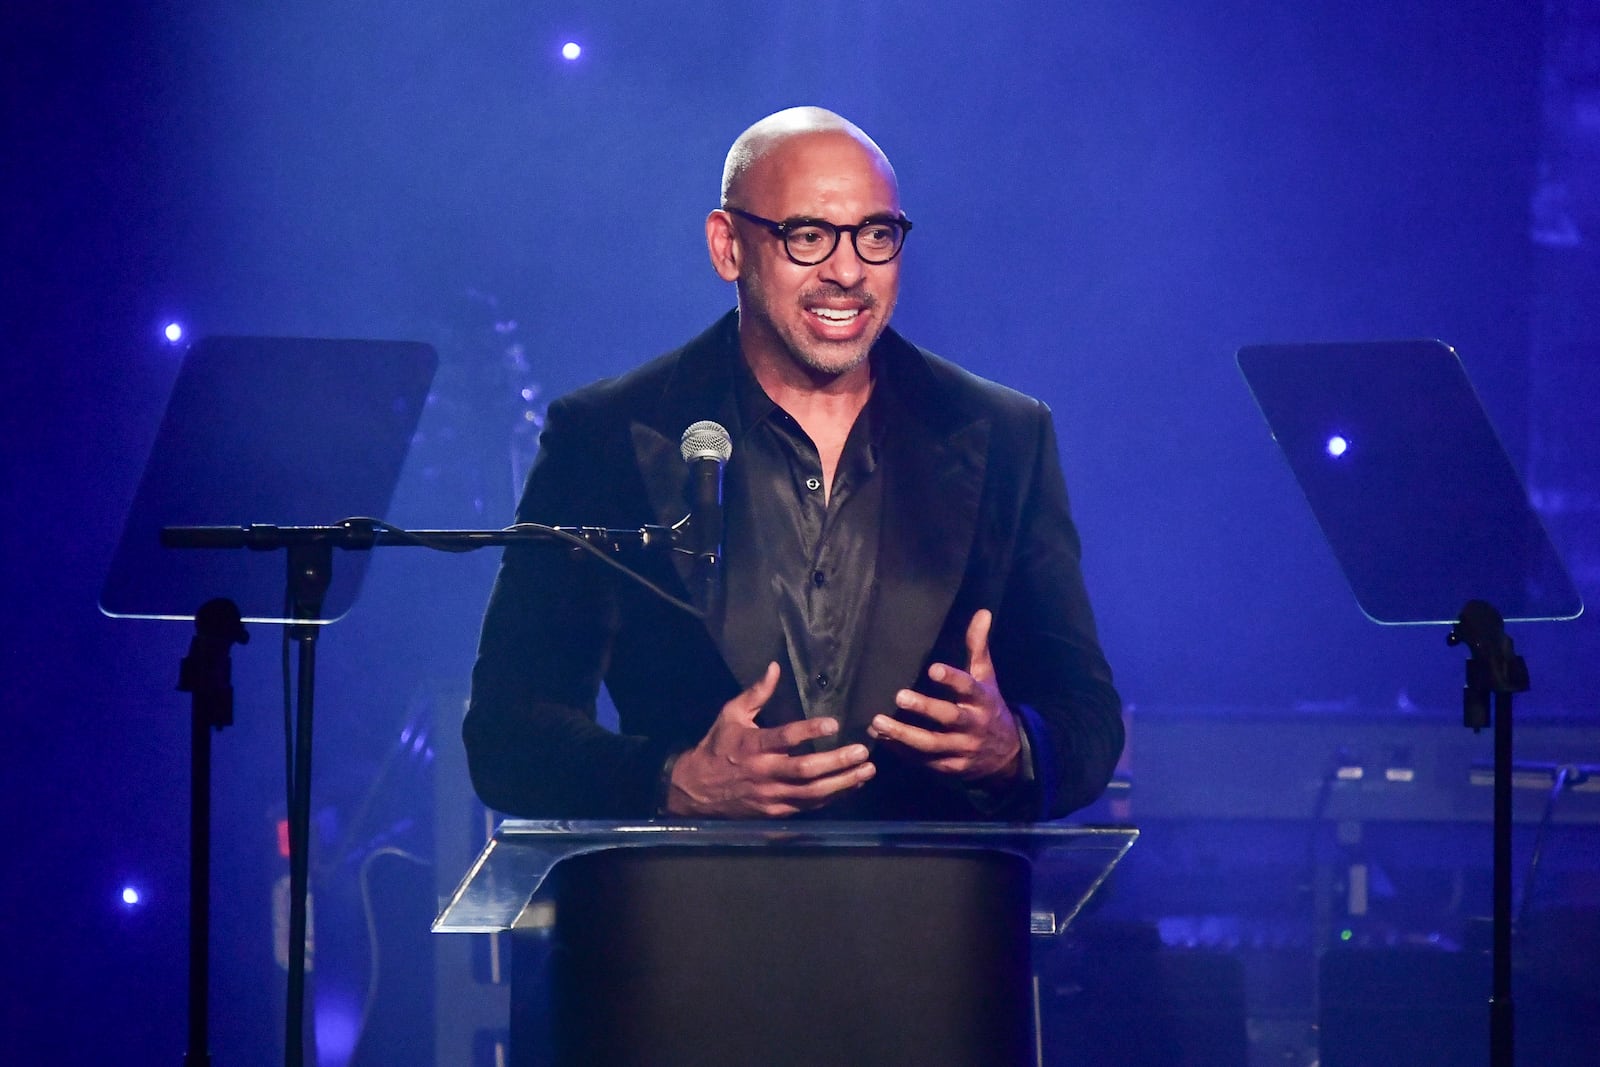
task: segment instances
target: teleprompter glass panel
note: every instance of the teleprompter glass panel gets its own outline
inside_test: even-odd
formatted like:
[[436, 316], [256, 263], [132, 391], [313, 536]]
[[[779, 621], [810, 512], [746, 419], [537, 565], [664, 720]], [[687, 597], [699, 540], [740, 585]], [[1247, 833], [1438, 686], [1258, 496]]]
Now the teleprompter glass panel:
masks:
[[[387, 509], [437, 365], [434, 349], [421, 343], [285, 338], [216, 337], [201, 340], [189, 349], [170, 398], [101, 595], [101, 610], [113, 617], [191, 619], [202, 603], [221, 596], [234, 600], [246, 622], [283, 622], [287, 565], [284, 551], [163, 548], [159, 540], [163, 526], [329, 525], [351, 516], [382, 516]], [[320, 622], [338, 619], [353, 605], [369, 553], [338, 552]]]
[[1249, 346], [1238, 351], [1239, 365], [1364, 613], [1379, 624], [1453, 623], [1469, 599], [1487, 600], [1508, 620], [1569, 619], [1581, 613], [1582, 603], [1453, 349], [1437, 340]]

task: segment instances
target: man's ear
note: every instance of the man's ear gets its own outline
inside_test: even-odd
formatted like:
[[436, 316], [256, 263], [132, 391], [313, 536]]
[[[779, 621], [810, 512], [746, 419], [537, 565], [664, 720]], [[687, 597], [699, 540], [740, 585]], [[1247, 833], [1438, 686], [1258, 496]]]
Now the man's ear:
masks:
[[731, 216], [725, 210], [713, 210], [708, 216], [705, 225], [708, 250], [714, 270], [725, 282], [734, 282], [739, 278], [742, 252]]

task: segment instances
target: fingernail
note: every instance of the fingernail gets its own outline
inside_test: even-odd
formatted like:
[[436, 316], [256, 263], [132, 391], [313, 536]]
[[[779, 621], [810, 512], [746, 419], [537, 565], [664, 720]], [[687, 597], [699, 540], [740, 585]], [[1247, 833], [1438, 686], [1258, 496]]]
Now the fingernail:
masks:
[[820, 727], [824, 736], [837, 733], [839, 728], [837, 720], [830, 718], [822, 718]]
[[870, 763], [866, 763], [858, 767], [856, 772], [858, 777], [863, 780], [871, 778], [875, 775], [875, 766]]
[[902, 690], [896, 693], [895, 700], [896, 705], [902, 707], [909, 707], [913, 698], [912, 692], [906, 690]]
[[936, 681], [941, 681], [945, 673], [945, 668], [941, 665], [936, 664], [930, 668], [929, 674], [932, 679]]

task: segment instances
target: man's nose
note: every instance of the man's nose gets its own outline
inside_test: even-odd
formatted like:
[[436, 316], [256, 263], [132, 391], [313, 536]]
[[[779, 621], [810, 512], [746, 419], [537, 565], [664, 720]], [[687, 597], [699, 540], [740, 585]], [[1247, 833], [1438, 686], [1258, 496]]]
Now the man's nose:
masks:
[[839, 242], [833, 254], [821, 264], [823, 280], [832, 281], [844, 288], [849, 289], [859, 285], [865, 276], [867, 266], [857, 253], [852, 234], [842, 232], [839, 236]]

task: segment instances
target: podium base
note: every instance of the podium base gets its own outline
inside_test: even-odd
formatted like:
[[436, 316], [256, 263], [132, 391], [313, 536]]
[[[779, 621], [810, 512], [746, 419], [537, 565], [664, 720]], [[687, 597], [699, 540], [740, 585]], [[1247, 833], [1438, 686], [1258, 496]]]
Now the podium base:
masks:
[[554, 1062], [563, 1065], [725, 1066], [916, 1063], [922, 1067], [1001, 1067], [1034, 1062], [1029, 934], [1030, 864], [1008, 852], [962, 849], [870, 848], [828, 849], [780, 846], [757, 849], [701, 847], [613, 850], [565, 859], [555, 870], [556, 927], [543, 988], [519, 967], [512, 987], [512, 1064], [521, 1067], [543, 1059], [527, 1021], [548, 1015]]

